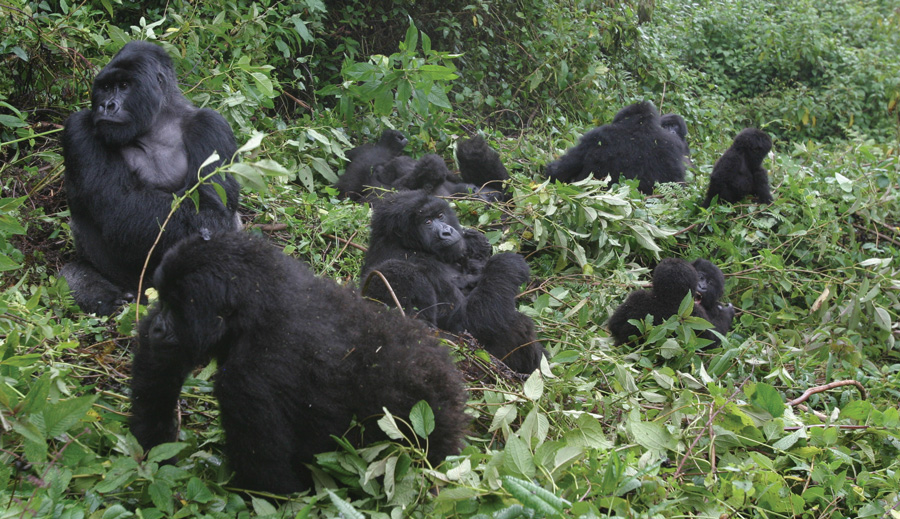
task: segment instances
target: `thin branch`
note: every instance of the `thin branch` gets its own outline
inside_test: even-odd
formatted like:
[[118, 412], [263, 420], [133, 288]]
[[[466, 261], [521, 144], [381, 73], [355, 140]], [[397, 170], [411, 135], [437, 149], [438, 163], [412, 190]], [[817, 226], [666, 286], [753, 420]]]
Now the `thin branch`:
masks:
[[855, 380], [840, 380], [827, 384], [810, 388], [808, 389], [799, 397], [786, 403], [789, 406], [794, 406], [807, 400], [812, 395], [818, 393], [837, 387], [852, 385], [856, 386], [859, 390], [864, 401], [867, 397], [867, 393], [863, 385], [859, 382]]

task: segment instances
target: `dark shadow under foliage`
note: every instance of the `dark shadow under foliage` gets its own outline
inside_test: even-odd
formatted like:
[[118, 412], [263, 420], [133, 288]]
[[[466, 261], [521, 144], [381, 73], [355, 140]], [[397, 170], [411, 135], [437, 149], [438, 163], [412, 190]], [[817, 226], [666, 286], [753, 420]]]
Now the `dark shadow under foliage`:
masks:
[[[263, 241], [242, 233], [230, 233], [206, 239], [189, 237], [166, 255], [155, 275], [160, 301], [141, 323], [140, 344], [133, 363], [131, 430], [145, 450], [176, 438], [175, 408], [184, 380], [191, 370], [216, 358], [219, 366], [214, 385], [226, 437], [225, 452], [235, 473], [235, 486], [284, 494], [308, 488], [312, 479], [304, 464], [312, 462], [314, 454], [335, 448], [333, 436], [347, 435], [358, 445], [386, 438], [375, 422], [385, 408], [405, 420], [414, 404], [424, 399], [434, 412], [435, 428], [428, 440], [428, 459], [435, 465], [458, 450], [468, 424], [462, 380], [449, 355], [422, 323], [402, 317], [398, 312], [371, 304], [330, 280], [314, 276], [306, 266]], [[365, 426], [349, 431], [354, 418]]]

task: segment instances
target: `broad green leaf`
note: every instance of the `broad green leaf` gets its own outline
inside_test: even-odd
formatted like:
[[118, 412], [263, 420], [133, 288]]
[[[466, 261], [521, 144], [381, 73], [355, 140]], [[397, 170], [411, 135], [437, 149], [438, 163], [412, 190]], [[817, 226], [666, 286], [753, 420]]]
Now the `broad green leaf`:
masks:
[[398, 440], [404, 438], [405, 436], [400, 430], [394, 418], [386, 408], [382, 408], [385, 414], [377, 422], [378, 425], [385, 434], [392, 440]]
[[428, 438], [435, 429], [435, 416], [429, 404], [423, 400], [419, 400], [413, 407], [410, 413], [410, 419], [415, 433], [422, 438]]
[[543, 378], [538, 370], [535, 370], [527, 379], [523, 387], [523, 391], [525, 395], [529, 400], [536, 401], [540, 399], [543, 393], [544, 387]]
[[163, 462], [177, 455], [189, 445], [187, 443], [179, 442], [174, 442], [170, 443], [165, 443], [152, 447], [147, 455], [147, 462]]
[[755, 383], [755, 389], [750, 397], [752, 403], [763, 409], [776, 418], [782, 416], [784, 412], [785, 405], [781, 395], [775, 388], [768, 384], [764, 383]]

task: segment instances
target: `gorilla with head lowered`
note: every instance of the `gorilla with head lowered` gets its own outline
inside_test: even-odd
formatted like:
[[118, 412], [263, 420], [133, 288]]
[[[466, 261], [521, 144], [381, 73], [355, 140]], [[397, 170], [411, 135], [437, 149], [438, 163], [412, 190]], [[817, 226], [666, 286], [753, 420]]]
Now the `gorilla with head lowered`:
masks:
[[[520, 255], [513, 253], [492, 254], [490, 245], [483, 234], [473, 229], [462, 229], [447, 202], [417, 190], [389, 194], [375, 205], [371, 226], [371, 236], [362, 271], [361, 284], [365, 296], [393, 305], [392, 290], [406, 313], [452, 333], [467, 331], [491, 353], [519, 373], [529, 373], [540, 367], [540, 359], [548, 353], [537, 340], [532, 319], [517, 311], [515, 301], [521, 285], [529, 280], [529, 267]], [[372, 272], [379, 271], [390, 284], [390, 290], [383, 281]]]
[[659, 113], [651, 102], [640, 102], [621, 109], [610, 123], [591, 130], [582, 137], [578, 145], [570, 149], [561, 157], [547, 166], [545, 174], [550, 178], [569, 183], [582, 180], [593, 174], [594, 178], [602, 179], [609, 175], [612, 183], [618, 182], [620, 177], [639, 180], [638, 190], [645, 194], [652, 194], [655, 183], [684, 182], [685, 170], [684, 152], [686, 145], [677, 134], [662, 127]]
[[[661, 261], [653, 271], [652, 290], [638, 290], [630, 293], [624, 302], [615, 310], [608, 323], [608, 327], [617, 345], [628, 343], [630, 337], [639, 335], [638, 328], [627, 321], [634, 319], [643, 320], [648, 314], [653, 316], [653, 325], [659, 325], [665, 320], [678, 313], [679, 306], [688, 293], [693, 294], [695, 299], [699, 297], [701, 302], [695, 302], [691, 315], [709, 321], [719, 333], [724, 334], [730, 330], [734, 311], [733, 307], [723, 308], [719, 305], [718, 298], [722, 295], [724, 287], [724, 277], [716, 266], [705, 260], [697, 260], [692, 264], [678, 258], [666, 258]], [[699, 336], [718, 344], [718, 338], [708, 331], [704, 331]]]
[[761, 164], [772, 147], [772, 140], [767, 134], [755, 128], [745, 128], [735, 138], [732, 145], [716, 162], [711, 173], [709, 186], [702, 207], [708, 207], [716, 196], [719, 202], [737, 203], [748, 195], [754, 195], [760, 203], [767, 204], [772, 203], [773, 199], [770, 188], [767, 171]]
[[[92, 107], [71, 115], [66, 122], [62, 140], [65, 168], [65, 185], [77, 258], [61, 269], [82, 311], [110, 314], [122, 303], [134, 300], [145, 260], [170, 210], [174, 195], [181, 195], [198, 183], [199, 179], [231, 159], [237, 149], [233, 134], [225, 119], [213, 110], [197, 108], [184, 97], [178, 87], [171, 59], [161, 47], [147, 42], [134, 41], [125, 45], [95, 78], [92, 89]], [[211, 179], [225, 191], [225, 202], [209, 182], [199, 188], [198, 207], [189, 202], [182, 205], [170, 220], [148, 265], [147, 273], [151, 275], [164, 252], [184, 237], [237, 229], [240, 223], [237, 214], [240, 187], [231, 176], [216, 175]], [[200, 166], [215, 152], [221, 157], [200, 170]]]
[[[184, 379], [195, 368], [218, 359], [214, 393], [219, 403], [227, 458], [236, 475], [233, 483], [243, 488], [278, 493], [292, 493], [310, 487], [312, 476], [304, 464], [312, 462], [315, 454], [336, 448], [332, 436], [346, 436], [357, 446], [386, 438], [375, 421], [387, 410], [405, 420], [415, 404], [424, 399], [434, 412], [435, 427], [427, 442], [429, 462], [436, 464], [459, 451], [467, 423], [463, 382], [445, 347], [441, 346], [422, 323], [402, 317], [399, 312], [371, 304], [333, 281], [317, 277], [304, 265], [267, 243], [244, 233], [231, 232], [205, 239], [199, 236], [185, 239], [166, 254], [154, 277], [160, 300], [141, 323], [140, 344], [132, 366], [132, 407], [131, 430], [145, 450], [176, 439], [176, 406]], [[363, 425], [351, 431], [353, 419]]]
[[391, 129], [383, 130], [378, 143], [369, 143], [358, 146], [346, 152], [346, 156], [350, 161], [335, 185], [341, 198], [348, 198], [357, 202], [366, 202], [372, 188], [390, 189], [393, 179], [385, 179], [380, 175], [376, 173], [376, 167], [385, 165], [396, 157], [400, 157], [409, 140], [399, 131]]
[[490, 201], [503, 199], [506, 195], [502, 184], [509, 176], [496, 151], [490, 148], [480, 136], [460, 143], [457, 154], [460, 164], [460, 176], [451, 173], [443, 159], [435, 154], [428, 154], [417, 160], [401, 153], [408, 140], [397, 130], [385, 130], [377, 144], [367, 144], [354, 148], [345, 154], [351, 161], [335, 185], [341, 198], [348, 198], [357, 202], [371, 202], [378, 199], [388, 190], [422, 190], [429, 194], [442, 197], [471, 195]]

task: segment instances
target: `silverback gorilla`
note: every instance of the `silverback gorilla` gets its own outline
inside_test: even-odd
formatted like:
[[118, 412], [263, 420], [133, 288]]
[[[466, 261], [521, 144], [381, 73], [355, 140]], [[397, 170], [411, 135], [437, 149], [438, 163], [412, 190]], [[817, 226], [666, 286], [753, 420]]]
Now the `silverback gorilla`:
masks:
[[520, 255], [513, 253], [491, 254], [491, 247], [484, 235], [475, 229], [462, 229], [447, 202], [418, 191], [390, 193], [375, 205], [371, 226], [371, 236], [362, 271], [361, 284], [367, 297], [392, 305], [393, 299], [384, 283], [374, 276], [367, 282], [371, 272], [377, 270], [384, 275], [405, 311], [441, 329], [454, 333], [468, 331], [491, 353], [517, 372], [530, 373], [539, 367], [541, 356], [548, 354], [536, 338], [532, 320], [516, 310], [515, 300], [521, 285], [529, 280], [529, 267]]
[[[686, 295], [690, 292], [696, 297], [704, 295], [699, 292], [700, 279], [693, 265], [683, 260], [674, 258], [666, 258], [661, 261], [653, 271], [651, 290], [638, 290], [630, 293], [626, 299], [614, 312], [609, 320], [608, 327], [617, 345], [628, 343], [630, 337], [640, 335], [637, 327], [627, 321], [634, 319], [643, 320], [648, 314], [653, 316], [653, 324], [658, 325], [668, 318], [678, 313], [679, 306]], [[725, 324], [724, 315], [716, 313], [715, 317], [711, 316], [703, 304], [695, 302], [691, 315], [705, 319], [715, 326], [720, 333], [727, 333], [734, 313], [733, 308], [727, 321], [728, 328], [722, 330], [717, 327]], [[699, 336], [718, 344], [718, 338], [708, 331], [704, 331]], [[717, 292], [710, 290], [709, 297], [710, 306], [718, 306], [718, 298], [713, 302], [713, 294]], [[717, 285], [713, 287], [721, 290], [721, 286]], [[705, 262], [717, 270], [711, 263]], [[717, 278], [713, 283], [719, 283]]]
[[620, 176], [629, 179], [637, 178], [639, 182], [638, 190], [646, 195], [652, 193], [655, 184], [672, 182], [683, 183], [685, 174], [684, 150], [686, 145], [677, 134], [661, 127], [659, 112], [651, 102], [642, 102], [627, 106], [618, 112], [611, 123], [592, 129], [581, 138], [578, 145], [570, 149], [561, 157], [547, 166], [546, 175], [553, 179], [569, 183], [582, 180], [593, 174], [594, 178], [602, 179], [609, 175], [612, 183], [618, 182]]
[[[171, 59], [161, 47], [147, 42], [134, 41], [125, 45], [95, 78], [92, 89], [92, 108], [77, 112], [68, 118], [62, 138], [65, 167], [65, 186], [77, 259], [61, 269], [82, 311], [110, 314], [121, 304], [135, 299], [140, 274], [147, 255], [171, 207], [173, 195], [182, 195], [204, 176], [231, 158], [236, 150], [234, 136], [227, 122], [216, 111], [194, 107], [179, 91]], [[239, 186], [232, 177], [217, 176], [212, 179], [223, 188], [227, 199], [224, 204], [211, 184], [199, 188], [199, 210], [190, 202], [183, 204], [170, 221], [148, 266], [147, 274], [152, 274], [163, 253], [184, 237], [236, 229]], [[200, 165], [215, 151], [221, 158], [200, 171]]]
[[702, 203], [702, 207], [708, 207], [717, 195], [719, 202], [735, 203], [749, 195], [754, 195], [760, 203], [768, 204], [773, 201], [770, 189], [767, 170], [761, 164], [772, 147], [772, 140], [766, 133], [754, 128], [746, 128], [736, 136], [731, 147], [724, 153], [714, 165], [706, 197]]
[[340, 437], [348, 431], [354, 418], [364, 425], [365, 439], [357, 427], [349, 437], [357, 446], [386, 438], [374, 421], [385, 409], [405, 420], [414, 404], [424, 399], [434, 412], [435, 427], [427, 443], [429, 460], [435, 464], [459, 450], [468, 423], [462, 379], [445, 348], [429, 335], [425, 326], [386, 308], [379, 308], [332, 281], [314, 276], [306, 266], [267, 243], [244, 233], [231, 232], [206, 240], [199, 236], [186, 239], [166, 254], [154, 277], [160, 301], [140, 324], [140, 345], [132, 364], [132, 432], [145, 450], [176, 439], [175, 409], [184, 379], [195, 368], [217, 358], [218, 366], [214, 389], [226, 438], [225, 451], [236, 476], [234, 484], [249, 489], [289, 494], [311, 485], [311, 475], [303, 465], [313, 461], [314, 454], [336, 448], [332, 435]]

